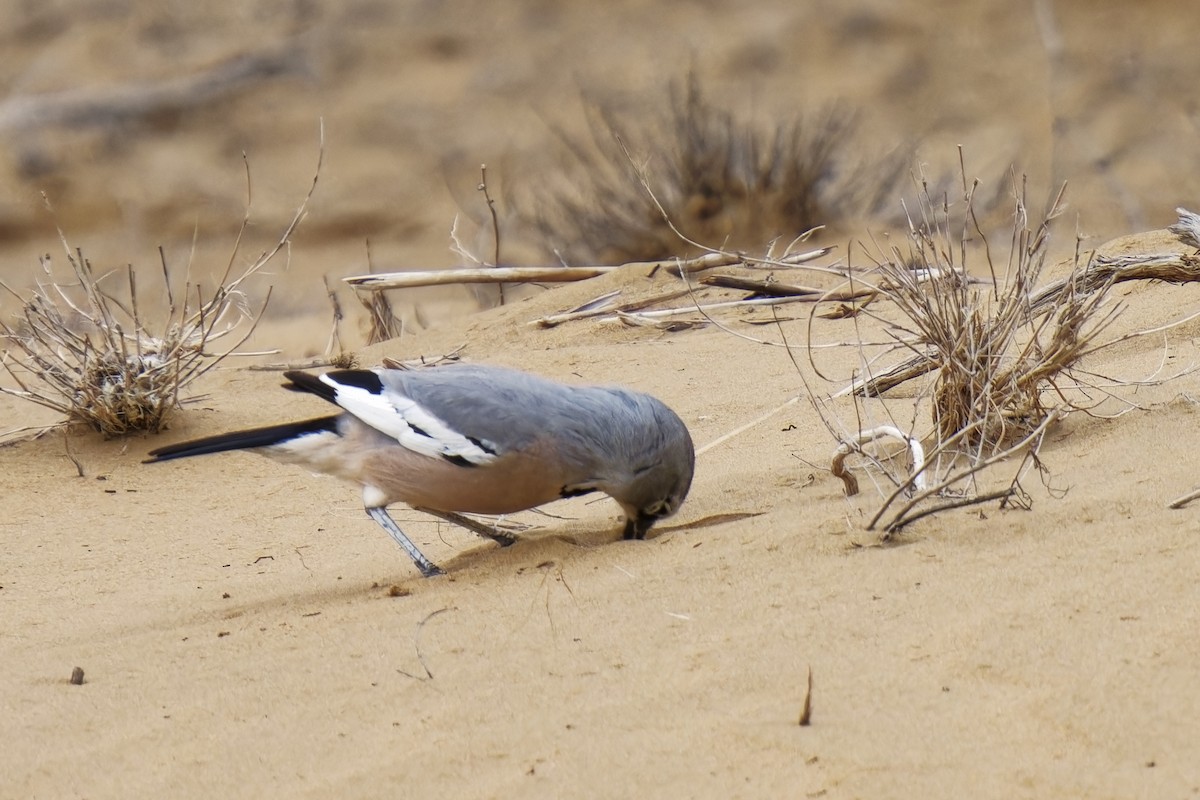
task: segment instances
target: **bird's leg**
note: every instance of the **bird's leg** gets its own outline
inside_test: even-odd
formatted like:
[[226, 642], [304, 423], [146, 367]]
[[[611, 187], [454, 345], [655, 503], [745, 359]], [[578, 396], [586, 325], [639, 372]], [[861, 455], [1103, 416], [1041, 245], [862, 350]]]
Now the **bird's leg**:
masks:
[[402, 531], [387, 512], [386, 507], [375, 507], [367, 506], [365, 509], [369, 516], [377, 522], [407, 553], [425, 578], [442, 574], [442, 570], [430, 561]]
[[634, 539], [641, 540], [645, 538], [646, 534], [657, 520], [657, 517], [647, 515], [637, 512], [626, 510], [626, 520], [623, 533], [623, 538], [627, 540]]
[[415, 510], [437, 517], [451, 523], [456, 524], [473, 532], [480, 536], [491, 539], [496, 542], [502, 547], [509, 547], [519, 539], [513, 534], [502, 531], [495, 527], [487, 525], [464, 515], [453, 512], [447, 512], [419, 506], [413, 506]]

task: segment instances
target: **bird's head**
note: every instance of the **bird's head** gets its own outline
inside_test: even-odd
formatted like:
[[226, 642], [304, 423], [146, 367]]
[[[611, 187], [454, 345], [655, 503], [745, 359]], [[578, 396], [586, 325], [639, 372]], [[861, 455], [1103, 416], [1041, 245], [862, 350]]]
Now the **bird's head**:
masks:
[[630, 465], [630, 470], [621, 486], [614, 487], [610, 494], [620, 503], [626, 514], [625, 539], [642, 539], [654, 523], [675, 513], [683, 503], [690, 489], [694, 472], [695, 454], [690, 434], [682, 421], [665, 406], [658, 404], [655, 429], [643, 441], [646, 445]]

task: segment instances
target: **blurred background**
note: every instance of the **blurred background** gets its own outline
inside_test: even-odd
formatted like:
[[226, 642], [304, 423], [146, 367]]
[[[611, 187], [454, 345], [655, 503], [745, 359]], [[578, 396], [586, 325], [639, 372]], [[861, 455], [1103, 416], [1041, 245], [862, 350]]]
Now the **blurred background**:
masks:
[[[319, 184], [288, 253], [250, 293], [275, 285], [267, 318], [297, 355], [325, 347], [330, 307], [322, 281], [368, 271], [447, 267], [465, 262], [451, 247], [450, 230], [459, 216], [461, 242], [487, 260], [493, 249], [487, 206], [478, 189], [482, 163], [502, 226], [505, 263], [534, 264], [602, 255], [595, 248], [570, 251], [581, 233], [552, 213], [562, 202], [585, 202], [616, 130], [652, 180], [671, 171], [671, 119], [678, 121], [689, 86], [703, 95], [703, 112], [785, 145], [808, 140], [771, 134], [796, 123], [822, 134], [831, 155], [817, 166], [842, 177], [828, 182], [817, 220], [743, 214], [743, 223], [683, 228], [706, 244], [764, 248], [773, 236], [792, 237], [809, 224], [826, 224], [818, 243], [840, 245], [896, 225], [916, 171], [957, 182], [961, 144], [968, 172], [1003, 222], [1013, 169], [1029, 178], [1031, 212], [1042, 211], [1060, 182], [1068, 181], [1069, 214], [1059, 226], [1059, 244], [1069, 253], [1076, 228], [1089, 244], [1173, 222], [1176, 205], [1200, 205], [1200, 123], [1194, 79], [1200, 74], [1200, 5], [1162, 0], [996, 0], [968, 3], [934, 0], [761, 0], [614, 0], [608, 3], [339, 0], [255, 0], [226, 4], [113, 0], [0, 0], [0, 280], [19, 292], [39, 278], [39, 255], [64, 253], [58, 229], [101, 270], [131, 265], [158, 276], [160, 245], [169, 264], [202, 279], [224, 271], [246, 208], [249, 165], [252, 224], [235, 260], [242, 267], [278, 237], [309, 189], [325, 137]], [[476, 301], [464, 288], [406, 293], [396, 312], [418, 326]], [[338, 289], [348, 316], [345, 336], [352, 347], [362, 312], [346, 290]]]

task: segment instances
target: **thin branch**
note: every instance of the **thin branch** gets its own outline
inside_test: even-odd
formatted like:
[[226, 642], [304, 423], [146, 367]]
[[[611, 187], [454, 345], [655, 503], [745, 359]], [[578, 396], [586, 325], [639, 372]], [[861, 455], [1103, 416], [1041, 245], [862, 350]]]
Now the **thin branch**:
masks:
[[[500, 263], [501, 243], [501, 237], [499, 221], [494, 201], [489, 193], [486, 176], [486, 165], [481, 165], [481, 178], [478, 188], [484, 197], [491, 217], [493, 230], [494, 242], [493, 267], [499, 267]], [[499, 305], [503, 306], [505, 302], [505, 296], [504, 283], [498, 283]]]

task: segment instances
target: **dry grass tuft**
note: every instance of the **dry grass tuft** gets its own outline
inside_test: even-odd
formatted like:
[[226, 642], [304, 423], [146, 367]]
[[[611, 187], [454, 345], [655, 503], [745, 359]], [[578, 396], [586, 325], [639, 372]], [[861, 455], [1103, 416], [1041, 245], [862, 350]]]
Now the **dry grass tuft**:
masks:
[[[725, 249], [755, 248], [775, 237], [789, 238], [814, 227], [840, 224], [852, 216], [874, 212], [888, 199], [907, 169], [909, 158], [901, 153], [866, 166], [848, 155], [856, 125], [852, 115], [831, 110], [814, 119], [800, 117], [765, 128], [748, 123], [706, 100], [694, 75], [672, 86], [665, 112], [657, 105], [635, 114], [623, 114], [602, 103], [589, 104], [591, 139], [580, 140], [561, 134], [567, 154], [560, 184], [539, 187], [539, 195], [522, 214], [559, 258], [566, 264], [610, 264], [653, 260], [682, 255], [683, 244], [664, 216], [692, 241], [720, 242]], [[657, 202], [641, 189], [642, 170], [650, 176]]]
[[[404, 334], [404, 321], [397, 316], [387, 292], [377, 291], [367, 293], [355, 292], [355, 297], [367, 312], [368, 328], [366, 336], [366, 342], [368, 346], [399, 338]], [[369, 271], [372, 275], [375, 271], [368, 244], [367, 262]]]
[[[104, 287], [106, 275], [98, 275], [81, 252], [67, 253], [74, 280], [65, 283], [55, 280], [49, 256], [41, 260], [44, 278], [29, 298], [22, 298], [7, 286], [3, 287], [24, 303], [16, 324], [0, 320], [0, 336], [9, 343], [2, 365], [19, 388], [0, 387], [0, 391], [64, 413], [67, 423], [82, 423], [110, 437], [138, 431], [158, 432], [180, 400], [181, 390], [228, 355], [234, 348], [213, 354], [210, 345], [238, 329], [243, 319], [252, 318], [242, 340], [251, 332], [258, 317], [247, 309], [237, 287], [241, 280], [223, 283], [207, 298], [201, 287], [188, 286], [183, 297], [169, 299], [168, 318], [154, 335], [136, 302], [135, 269], [127, 267], [128, 293], [122, 298]], [[164, 261], [164, 282], [170, 287], [169, 273]]]
[[[993, 500], [1024, 507], [1031, 501], [1019, 482], [1030, 468], [1043, 469], [1038, 455], [1046, 433], [1055, 422], [1074, 412], [1094, 413], [1099, 404], [1113, 397], [1111, 379], [1104, 387], [1081, 365], [1084, 357], [1137, 333], [1099, 344], [1098, 337], [1120, 313], [1121, 305], [1109, 302], [1109, 289], [1118, 281], [1164, 274], [1159, 263], [1130, 266], [1097, 258], [1081, 259], [1078, 240], [1067, 278], [1042, 286], [1052, 225], [1064, 208], [1061, 190], [1040, 222], [1031, 225], [1025, 184], [1014, 185], [1014, 213], [1007, 258], [1001, 266], [994, 261], [991, 248], [972, 211], [972, 188], [964, 180], [962, 202], [954, 205], [922, 186], [914, 219], [910, 217], [908, 249], [894, 248], [876, 258], [875, 269], [854, 279], [855, 287], [870, 287], [891, 303], [873, 304], [861, 313], [884, 325], [889, 335], [912, 355], [889, 370], [875, 371], [874, 360], [863, 357], [864, 375], [836, 396], [881, 397], [885, 392], [916, 377], [929, 376], [911, 405], [914, 415], [909, 432], [919, 427], [917, 409], [928, 403], [933, 428], [929, 434], [903, 433], [899, 438], [926, 439], [925, 456], [897, 466], [895, 456], [860, 446], [863, 436], [839, 424], [830, 402], [813, 402], [839, 441], [839, 460], [849, 451], [858, 453], [882, 490], [885, 501], [866, 527], [882, 526], [888, 535], [913, 521], [939, 511]], [[980, 485], [979, 473], [999, 463], [1016, 460], [1012, 479]], [[881, 407], [891, 417], [897, 404], [855, 406], [860, 429]], [[981, 256], [988, 278], [973, 277], [968, 260]], [[1185, 280], [1186, 264], [1172, 262], [1171, 280]], [[906, 427], [889, 417], [888, 425]]]
[[[138, 276], [134, 268], [99, 274], [80, 250], [71, 248], [60, 232], [71, 276], [63, 282], [56, 277], [49, 255], [41, 259], [42, 278], [28, 297], [4, 284], [0, 286], [22, 303], [14, 321], [0, 320], [0, 337], [7, 345], [0, 363], [17, 388], [0, 386], [2, 392], [63, 413], [67, 424], [83, 424], [107, 436], [160, 431], [183, 399], [180, 392], [231, 354], [251, 335], [270, 297], [269, 288], [260, 306], [252, 310], [241, 286], [287, 248], [316, 186], [318, 176], [278, 242], [235, 276], [240, 244], [250, 221], [249, 195], [245, 215], [225, 272], [211, 291], [185, 277], [183, 290], [176, 296], [169, 266], [160, 248], [162, 279], [167, 300], [166, 314], [147, 314], [138, 306]], [[215, 343], [237, 333], [237, 341], [216, 351]]]
[[[1105, 308], [1107, 285], [1088, 292], [1077, 291], [1080, 281], [1070, 278], [1048, 304], [1038, 308], [1033, 302], [1046, 262], [1051, 225], [1063, 208], [1061, 191], [1043, 220], [1031, 229], [1023, 186], [1015, 202], [1011, 249], [1001, 276], [986, 246], [983, 253], [991, 280], [972, 279], [967, 269], [967, 230], [977, 231], [967, 194], [961, 230], [952, 230], [948, 204], [936, 202], [924, 189], [920, 199], [921, 219], [910, 224], [910, 251], [902, 254], [897, 247], [879, 266], [883, 293], [904, 316], [891, 327], [913, 349], [922, 353], [933, 375], [932, 410], [936, 436], [944, 441], [966, 430], [966, 443], [989, 453], [1027, 435], [1043, 423], [1054, 406], [1076, 406], [1058, 386], [1063, 377], [1077, 386], [1072, 370], [1117, 311]], [[1072, 277], [1081, 276], [1083, 266], [1076, 260]]]

